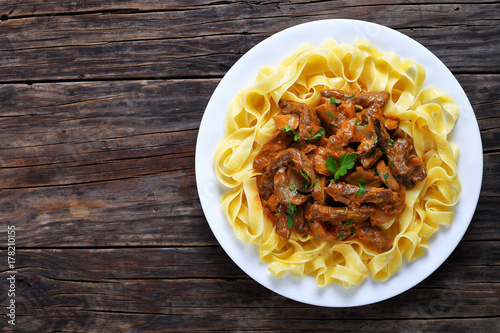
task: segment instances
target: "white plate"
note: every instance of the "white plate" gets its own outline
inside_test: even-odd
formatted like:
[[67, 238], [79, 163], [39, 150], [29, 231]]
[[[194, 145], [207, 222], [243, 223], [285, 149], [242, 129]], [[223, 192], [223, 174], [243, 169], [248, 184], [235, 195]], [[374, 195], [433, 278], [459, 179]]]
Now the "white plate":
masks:
[[[282, 31], [266, 39], [251, 49], [228, 71], [215, 90], [204, 113], [197, 140], [195, 162], [197, 187], [202, 207], [208, 222], [219, 243], [230, 257], [245, 273], [264, 286], [281, 295], [297, 301], [320, 306], [345, 307], [364, 305], [384, 300], [397, 295], [413, 287], [434, 272], [448, 257], [460, 242], [471, 220], [479, 198], [483, 166], [482, 145], [477, 121], [467, 96], [453, 75], [441, 61], [418, 42], [392, 29], [376, 24], [354, 20], [321, 20], [295, 26]], [[374, 46], [384, 52], [393, 51], [403, 59], [409, 59], [426, 67], [427, 75], [424, 86], [432, 85], [453, 96], [460, 109], [460, 115], [450, 139], [460, 147], [458, 171], [463, 187], [460, 200], [455, 209], [455, 217], [450, 227], [442, 227], [429, 241], [430, 249], [427, 254], [412, 263], [404, 263], [401, 269], [385, 282], [375, 282], [369, 277], [358, 287], [345, 288], [336, 283], [322, 288], [317, 287], [314, 277], [307, 276], [301, 279], [289, 273], [277, 279], [268, 270], [268, 265], [260, 261], [257, 246], [239, 241], [222, 213], [219, 199], [223, 192], [216, 179], [213, 164], [213, 156], [216, 145], [224, 135], [224, 118], [231, 100], [243, 88], [254, 83], [259, 68], [266, 66], [277, 66], [282, 59], [296, 51], [298, 47], [305, 43], [321, 44], [332, 36], [339, 44], [352, 43], [359, 38], [365, 38]]]

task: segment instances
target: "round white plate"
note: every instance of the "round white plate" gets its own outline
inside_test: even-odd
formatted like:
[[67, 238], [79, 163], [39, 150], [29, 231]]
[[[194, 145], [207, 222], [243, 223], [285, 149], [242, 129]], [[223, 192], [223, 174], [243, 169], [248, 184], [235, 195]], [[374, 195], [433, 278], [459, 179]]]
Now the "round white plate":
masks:
[[[384, 300], [397, 295], [413, 287], [434, 272], [448, 257], [459, 243], [470, 223], [478, 201], [482, 179], [483, 162], [482, 147], [478, 124], [468, 98], [454, 76], [440, 60], [418, 42], [392, 29], [368, 22], [353, 20], [334, 19], [316, 21], [291, 27], [266, 39], [251, 49], [228, 71], [215, 90], [207, 106], [201, 123], [197, 140], [195, 162], [197, 188], [204, 213], [211, 228], [219, 243], [235, 263], [247, 274], [262, 285], [279, 294], [294, 300], [314, 305], [334, 307], [348, 307], [364, 305]], [[283, 58], [291, 54], [304, 43], [312, 43], [319, 46], [329, 38], [333, 38], [340, 44], [352, 44], [357, 38], [365, 38], [374, 46], [384, 52], [393, 51], [403, 59], [409, 59], [426, 67], [427, 75], [424, 86], [432, 85], [453, 96], [460, 109], [460, 115], [450, 139], [460, 147], [458, 171], [463, 187], [460, 200], [455, 209], [455, 216], [451, 227], [442, 227], [429, 241], [430, 249], [425, 255], [412, 263], [404, 263], [401, 269], [385, 282], [375, 282], [369, 277], [358, 287], [345, 288], [337, 283], [321, 288], [317, 286], [314, 278], [307, 276], [301, 279], [291, 274], [286, 274], [280, 278], [275, 278], [268, 270], [267, 264], [260, 261], [257, 246], [243, 243], [235, 236], [231, 226], [221, 212], [220, 198], [224, 190], [216, 179], [213, 164], [213, 155], [217, 144], [224, 135], [224, 119], [231, 100], [243, 88], [254, 83], [259, 68], [266, 66], [277, 66]]]

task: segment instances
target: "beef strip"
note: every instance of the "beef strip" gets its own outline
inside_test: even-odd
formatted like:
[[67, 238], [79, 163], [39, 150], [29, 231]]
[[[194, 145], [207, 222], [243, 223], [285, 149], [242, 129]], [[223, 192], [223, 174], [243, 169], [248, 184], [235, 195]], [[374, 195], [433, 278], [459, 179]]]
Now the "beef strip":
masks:
[[355, 228], [356, 232], [356, 236], [367, 245], [371, 246], [380, 253], [388, 251], [392, 248], [392, 242], [377, 226], [373, 226], [368, 222], [364, 222], [362, 223], [353, 223], [353, 227]]
[[287, 148], [276, 155], [269, 165], [258, 183], [258, 191], [261, 198], [267, 200], [274, 190], [274, 177], [277, 171], [282, 167], [286, 166], [291, 163], [298, 170], [304, 173], [307, 177], [310, 184], [316, 180], [316, 176], [311, 162], [307, 156], [302, 152], [293, 148]]
[[334, 97], [343, 101], [349, 100], [356, 104], [366, 108], [374, 104], [381, 108], [385, 105], [391, 95], [385, 91], [365, 92], [349, 91], [351, 92], [333, 89], [331, 90], [322, 91], [321, 94], [322, 96], [327, 98]]
[[387, 159], [388, 159], [391, 171], [397, 180], [399, 180], [408, 190], [414, 187], [416, 183], [425, 179], [427, 175], [426, 167], [421, 158], [417, 156], [412, 145], [404, 138], [397, 138], [391, 146], [387, 148]]
[[381, 187], [383, 183], [380, 179], [377, 173], [370, 169], [367, 169], [362, 166], [358, 166], [355, 170], [346, 177], [345, 181], [350, 184], [354, 185], [358, 185], [361, 178], [365, 181], [365, 186]]
[[278, 199], [278, 201], [284, 204], [290, 203], [296, 205], [300, 205], [305, 202], [308, 198], [308, 196], [300, 193], [298, 191], [305, 180], [300, 174], [299, 172], [295, 171], [293, 167], [289, 166], [290, 167], [283, 167], [279, 168], [274, 177], [274, 192]]
[[364, 194], [356, 194], [361, 189], [357, 186], [345, 183], [338, 183], [332, 182], [326, 187], [326, 192], [336, 201], [341, 202], [352, 207], [359, 207], [363, 203], [379, 203], [390, 204], [395, 202], [397, 198], [397, 193], [395, 193], [389, 189], [376, 187], [366, 187], [366, 190]]
[[382, 182], [390, 189], [395, 192], [399, 192], [399, 185], [392, 174], [392, 173], [389, 168], [386, 164], [384, 160], [380, 160], [376, 165], [376, 169], [379, 177]]
[[372, 206], [364, 205], [357, 208], [337, 207], [326, 206], [314, 203], [307, 210], [305, 216], [306, 220], [311, 221], [327, 222], [333, 224], [337, 223], [341, 223], [349, 220], [358, 221], [362, 221], [367, 219], [375, 212], [376, 208]]
[[254, 160], [253, 165], [254, 169], [259, 172], [264, 172], [267, 167], [276, 156], [279, 153], [289, 147], [293, 140], [293, 138], [282, 131], [276, 131], [261, 148], [257, 154]]
[[321, 127], [321, 123], [313, 109], [307, 105], [303, 103], [286, 101], [280, 101], [279, 105], [282, 109], [281, 112], [285, 115], [299, 115], [299, 126], [298, 128], [299, 140], [306, 141], [316, 139], [320, 137], [324, 137], [324, 132], [322, 135], [318, 135], [325, 130]]

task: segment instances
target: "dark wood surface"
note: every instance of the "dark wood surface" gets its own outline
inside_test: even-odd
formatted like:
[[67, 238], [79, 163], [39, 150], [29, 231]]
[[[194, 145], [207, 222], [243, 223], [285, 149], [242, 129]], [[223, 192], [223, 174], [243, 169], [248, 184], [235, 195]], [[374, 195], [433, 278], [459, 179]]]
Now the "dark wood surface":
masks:
[[[419, 3], [412, 1], [190, 1], [136, 0], [116, 1], [0, 0], [0, 280], [0, 330], [24, 332], [182, 332], [209, 331], [250, 332], [273, 331], [446, 332], [500, 332], [500, 229], [499, 225], [500, 149], [500, 3], [496, 1], [446, 1]], [[224, 74], [246, 51], [270, 35], [295, 24], [325, 18], [353, 18], [383, 24], [411, 36], [435, 53], [459, 79], [473, 106], [483, 139], [484, 173], [482, 190], [477, 209], [466, 235], [448, 260], [432, 275], [409, 291], [383, 302], [354, 308], [323, 308], [302, 304], [275, 294], [249, 278], [226, 255], [211, 232], [202, 211], [195, 186], [194, 154], [198, 128], [209, 98]], [[7, 323], [9, 278], [13, 271], [7, 266], [7, 226], [15, 226], [16, 326]]]

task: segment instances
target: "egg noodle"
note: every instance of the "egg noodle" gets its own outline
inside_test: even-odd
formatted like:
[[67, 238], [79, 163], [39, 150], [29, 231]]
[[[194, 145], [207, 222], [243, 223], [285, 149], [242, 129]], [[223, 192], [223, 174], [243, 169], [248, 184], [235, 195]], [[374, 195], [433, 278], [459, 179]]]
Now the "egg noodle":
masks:
[[[221, 199], [223, 212], [240, 241], [258, 244], [259, 258], [268, 264], [269, 271], [278, 278], [287, 271], [299, 276], [310, 275], [314, 277], [318, 286], [325, 286], [335, 282], [341, 283], [344, 287], [357, 286], [370, 274], [374, 281], [384, 281], [401, 268], [403, 257], [410, 262], [422, 256], [432, 234], [438, 230], [440, 225], [450, 225], [454, 215], [453, 207], [459, 199], [461, 187], [457, 174], [457, 163], [459, 148], [447, 140], [460, 112], [452, 97], [433, 87], [422, 88], [425, 77], [425, 70], [423, 66], [408, 60], [403, 60], [393, 53], [384, 53], [375, 48], [367, 40], [358, 40], [352, 45], [339, 45], [332, 38], [319, 47], [309, 44], [303, 45], [292, 55], [284, 59], [277, 68], [265, 67], [261, 68], [253, 85], [243, 89], [232, 100], [225, 119], [225, 137], [218, 143], [214, 158], [217, 179], [228, 189]], [[406, 208], [400, 216], [381, 226], [385, 234], [393, 240], [393, 248], [383, 254], [372, 250], [355, 237], [342, 241], [321, 242], [310, 236], [303, 238], [293, 230], [288, 242], [276, 234], [273, 223], [265, 216], [257, 190], [257, 173], [253, 168], [253, 160], [260, 148], [277, 129], [273, 117], [281, 111], [277, 104], [281, 99], [305, 103], [314, 108], [320, 98], [320, 91], [330, 89], [376, 91], [390, 92], [391, 97], [383, 109], [385, 115], [400, 119], [399, 127], [413, 138], [416, 153], [424, 160], [428, 173], [427, 178], [406, 192]]]

